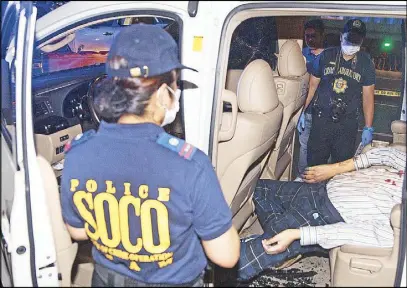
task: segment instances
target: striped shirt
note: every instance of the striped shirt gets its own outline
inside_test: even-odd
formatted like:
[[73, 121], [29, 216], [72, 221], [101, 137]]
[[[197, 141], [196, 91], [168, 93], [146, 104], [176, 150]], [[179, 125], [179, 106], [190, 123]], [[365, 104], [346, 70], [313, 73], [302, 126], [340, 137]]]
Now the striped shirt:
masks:
[[346, 244], [379, 247], [393, 247], [394, 237], [390, 222], [391, 209], [397, 204], [401, 203], [403, 179], [406, 166], [406, 153], [389, 147], [372, 149], [365, 153], [355, 157], [354, 162], [356, 171], [341, 174], [334, 177], [327, 183], [327, 193], [330, 200], [345, 221], [329, 225], [310, 227], [301, 227], [301, 245], [313, 245], [318, 244], [326, 250]]

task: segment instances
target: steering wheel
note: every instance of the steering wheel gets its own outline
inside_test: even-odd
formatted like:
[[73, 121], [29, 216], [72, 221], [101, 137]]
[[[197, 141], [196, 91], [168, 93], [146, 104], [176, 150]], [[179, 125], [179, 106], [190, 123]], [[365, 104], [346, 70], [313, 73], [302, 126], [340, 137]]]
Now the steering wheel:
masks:
[[94, 123], [98, 126], [100, 123], [100, 119], [95, 109], [94, 104], [94, 89], [96, 85], [97, 85], [103, 80], [107, 77], [107, 75], [103, 75], [96, 78], [96, 79], [90, 82], [88, 90], [86, 97], [86, 103], [88, 107], [91, 118]]

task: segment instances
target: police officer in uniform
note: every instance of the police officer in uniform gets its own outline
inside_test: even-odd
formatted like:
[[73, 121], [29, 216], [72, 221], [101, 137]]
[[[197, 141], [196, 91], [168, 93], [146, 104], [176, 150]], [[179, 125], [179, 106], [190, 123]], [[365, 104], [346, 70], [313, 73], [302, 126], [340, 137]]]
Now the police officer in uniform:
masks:
[[61, 192], [63, 216], [73, 240], [90, 240], [93, 244], [92, 253], [96, 263], [91, 286], [162, 286], [197, 287], [203, 285], [203, 275], [207, 262], [206, 256], [217, 265], [230, 268], [238, 262], [240, 244], [238, 235], [231, 221], [231, 212], [225, 200], [210, 160], [203, 152], [182, 140], [167, 134], [162, 127], [174, 121], [179, 105], [180, 90], [176, 88], [179, 69], [187, 68], [179, 63], [177, 45], [168, 33], [156, 26], [136, 24], [126, 27], [116, 36], [109, 53], [106, 65], [107, 77], [95, 89], [94, 106], [102, 120], [97, 132], [90, 130], [75, 138], [66, 148], [66, 159], [61, 185]]
[[359, 50], [366, 33], [366, 26], [360, 19], [354, 19], [347, 22], [341, 35], [341, 47], [334, 47], [326, 49], [320, 54], [319, 60], [314, 62], [314, 66], [311, 72], [309, 90], [305, 105], [305, 110], [313, 99], [310, 109], [313, 113], [312, 126], [308, 142], [307, 163], [311, 166], [326, 164], [331, 155], [333, 163], [341, 162], [352, 157], [355, 152], [355, 144], [358, 128], [358, 119], [362, 105], [365, 122], [362, 137], [362, 145], [371, 143], [373, 136], [373, 128], [375, 68], [368, 54]]

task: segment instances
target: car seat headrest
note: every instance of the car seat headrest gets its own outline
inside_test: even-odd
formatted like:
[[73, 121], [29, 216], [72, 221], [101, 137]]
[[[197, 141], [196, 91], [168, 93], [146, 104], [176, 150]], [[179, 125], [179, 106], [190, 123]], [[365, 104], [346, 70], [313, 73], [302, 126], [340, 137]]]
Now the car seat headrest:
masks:
[[285, 77], [299, 77], [303, 75], [307, 72], [306, 65], [301, 49], [296, 40], [287, 40], [281, 47], [278, 56], [278, 71], [280, 76]]
[[237, 89], [237, 97], [239, 109], [243, 112], [262, 113], [267, 113], [272, 111], [279, 105], [279, 101], [276, 89], [273, 75], [271, 67], [265, 60], [257, 59], [248, 64], [244, 70], [240, 78]]

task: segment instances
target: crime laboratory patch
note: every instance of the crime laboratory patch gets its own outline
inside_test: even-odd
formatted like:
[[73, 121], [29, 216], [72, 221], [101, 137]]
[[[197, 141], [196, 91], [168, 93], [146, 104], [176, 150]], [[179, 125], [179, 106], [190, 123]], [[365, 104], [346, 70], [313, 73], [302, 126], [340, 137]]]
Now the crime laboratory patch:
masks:
[[334, 91], [339, 94], [340, 93], [344, 93], [347, 88], [348, 88], [347, 82], [348, 81], [342, 78], [337, 78], [334, 83], [333, 88]]

